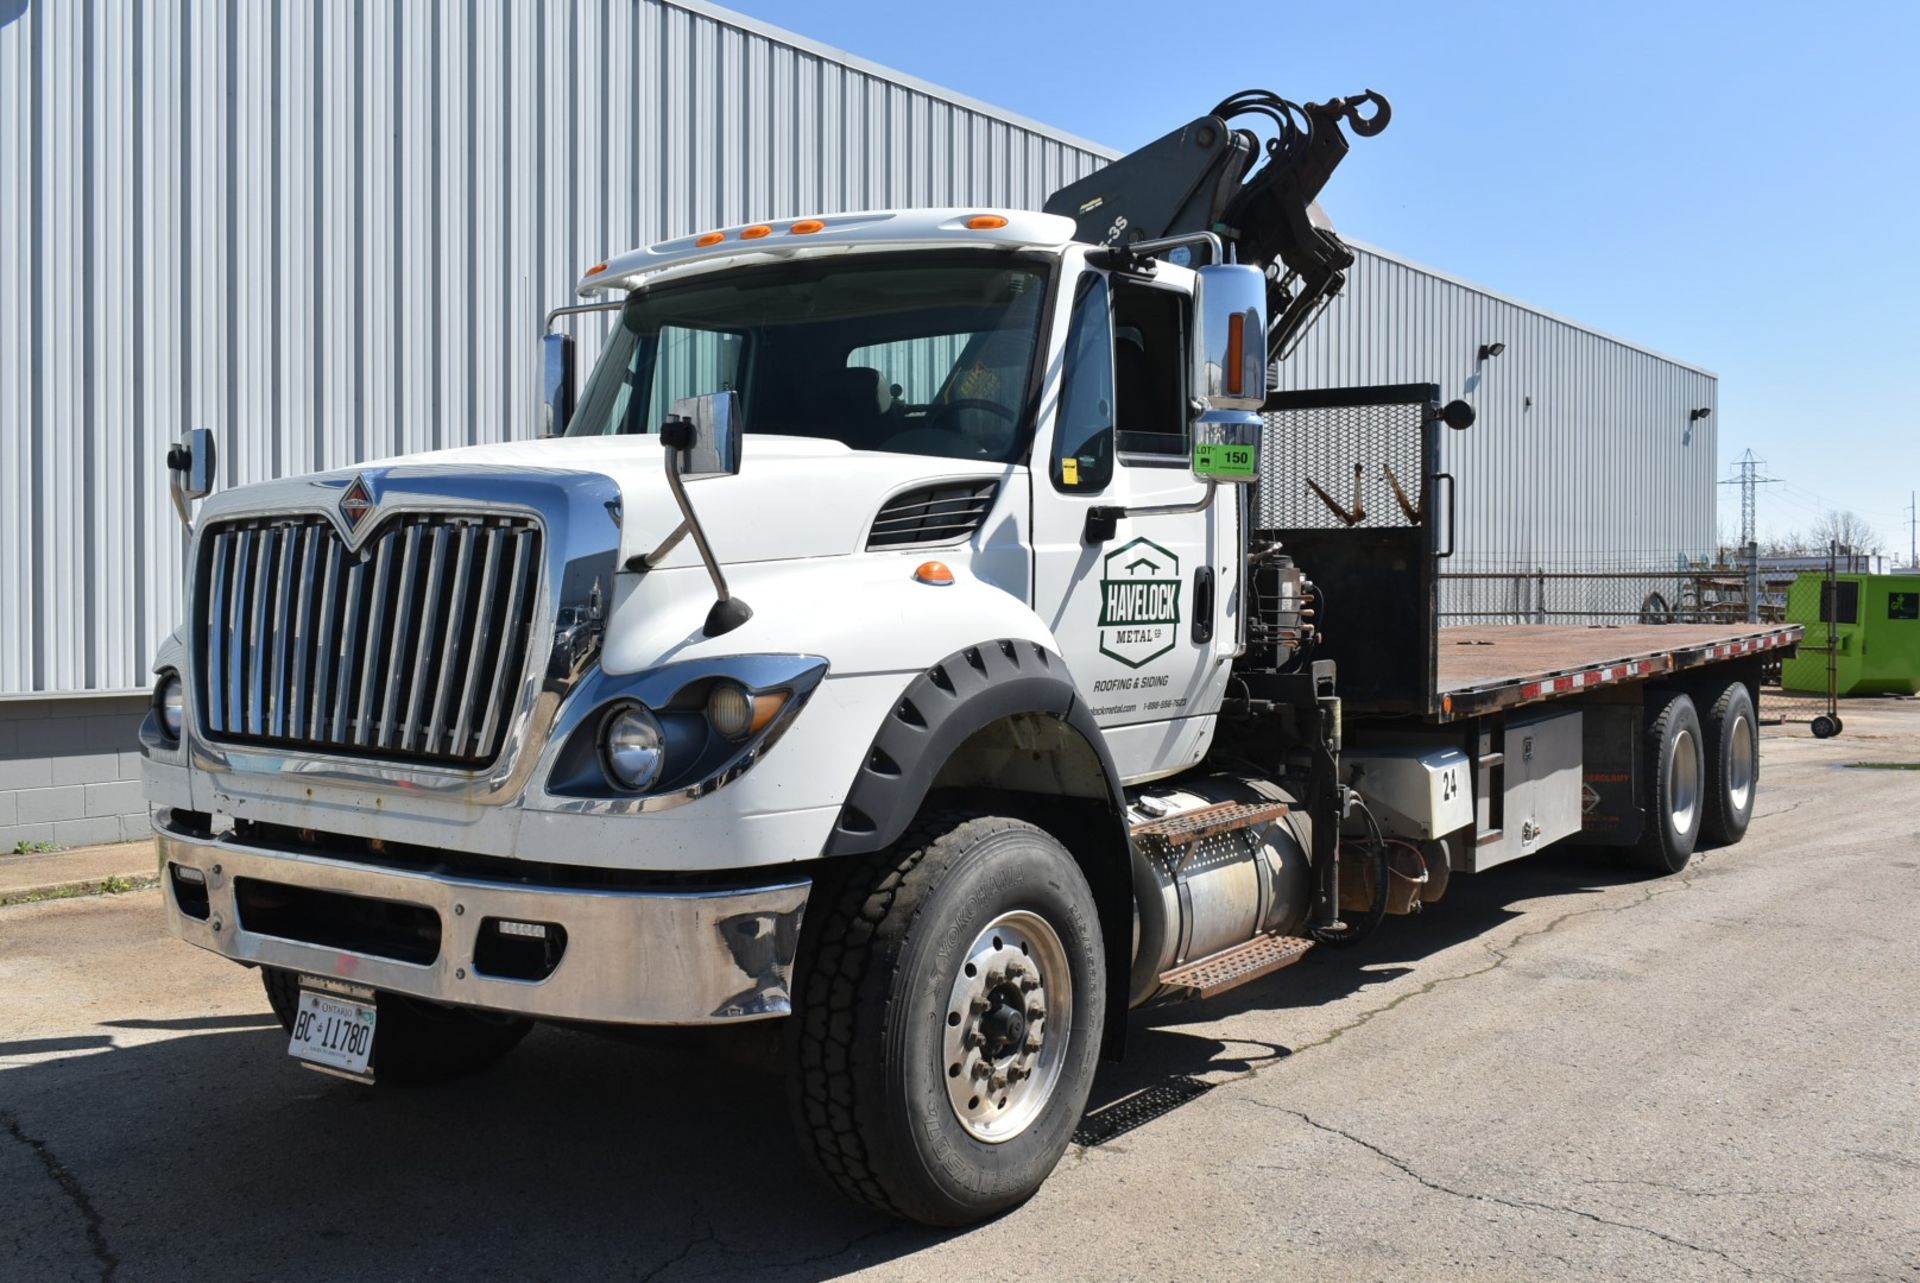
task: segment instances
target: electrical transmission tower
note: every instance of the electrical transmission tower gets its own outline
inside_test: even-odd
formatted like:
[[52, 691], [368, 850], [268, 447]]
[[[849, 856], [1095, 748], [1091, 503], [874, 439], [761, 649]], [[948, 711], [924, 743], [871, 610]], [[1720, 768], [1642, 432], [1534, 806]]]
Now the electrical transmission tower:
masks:
[[1776, 479], [1760, 475], [1759, 470], [1765, 463], [1749, 448], [1735, 463], [1737, 475], [1720, 483], [1741, 486], [1741, 541], [1743, 552], [1748, 562], [1747, 622], [1759, 622], [1760, 592], [1759, 557], [1757, 543], [1756, 510], [1757, 489], [1759, 485], [1770, 483]]

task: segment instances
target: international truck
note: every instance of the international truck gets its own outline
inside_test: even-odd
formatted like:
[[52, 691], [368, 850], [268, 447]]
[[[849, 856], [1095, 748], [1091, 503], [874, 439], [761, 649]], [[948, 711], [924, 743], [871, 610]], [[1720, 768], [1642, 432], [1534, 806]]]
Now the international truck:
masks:
[[[141, 741], [170, 931], [259, 972], [295, 1058], [360, 1082], [430, 1084], [504, 1057], [537, 1021], [614, 1027], [778, 1024], [798, 1143], [830, 1184], [874, 1209], [935, 1225], [971, 1224], [1028, 1198], [1067, 1149], [1100, 1061], [1124, 1055], [1131, 1008], [1218, 995], [1436, 903], [1450, 882], [1563, 842], [1602, 843], [1650, 875], [1677, 873], [1700, 842], [1737, 843], [1755, 809], [1758, 671], [1799, 639], [1797, 627], [1437, 627], [1456, 496], [1440, 443], [1474, 416], [1429, 385], [1275, 392], [1273, 370], [1337, 290], [1352, 259], [1316, 203], [1349, 141], [1387, 124], [1378, 94], [1303, 105], [1253, 91], [1061, 190], [1041, 212], [977, 207], [832, 213], [714, 228], [609, 257], [547, 321], [544, 402], [521, 438], [214, 491], [214, 434], [196, 428], [167, 460], [188, 539], [186, 620], [160, 651]], [[613, 323], [582, 383], [566, 326], [596, 310]]]

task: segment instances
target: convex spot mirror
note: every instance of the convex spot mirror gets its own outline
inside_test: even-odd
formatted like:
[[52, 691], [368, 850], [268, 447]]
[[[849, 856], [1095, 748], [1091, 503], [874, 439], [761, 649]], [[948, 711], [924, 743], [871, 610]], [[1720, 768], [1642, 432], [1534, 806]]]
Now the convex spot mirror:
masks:
[[669, 418], [662, 428], [663, 445], [682, 451], [679, 475], [687, 479], [735, 475], [740, 471], [744, 428], [739, 392], [730, 390], [675, 400]]

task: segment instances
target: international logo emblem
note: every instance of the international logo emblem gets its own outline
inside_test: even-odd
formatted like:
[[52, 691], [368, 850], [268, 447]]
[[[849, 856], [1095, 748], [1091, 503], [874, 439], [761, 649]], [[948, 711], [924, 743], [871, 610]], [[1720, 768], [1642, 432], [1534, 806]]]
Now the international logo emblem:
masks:
[[357, 534], [374, 509], [375, 503], [369, 487], [363, 476], [357, 476], [340, 497], [338, 507], [349, 535]]
[[1180, 616], [1179, 598], [1181, 583], [1178, 556], [1145, 538], [1138, 538], [1107, 554], [1103, 562], [1099, 652], [1131, 668], [1138, 668], [1173, 650]]

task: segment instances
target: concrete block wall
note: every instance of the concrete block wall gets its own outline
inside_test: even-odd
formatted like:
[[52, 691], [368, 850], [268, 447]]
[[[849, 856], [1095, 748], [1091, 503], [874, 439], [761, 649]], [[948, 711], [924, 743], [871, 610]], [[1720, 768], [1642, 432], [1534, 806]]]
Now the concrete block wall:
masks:
[[141, 790], [137, 731], [148, 704], [147, 696], [0, 700], [0, 854], [12, 852], [19, 843], [48, 843], [73, 847], [146, 838], [152, 832]]

